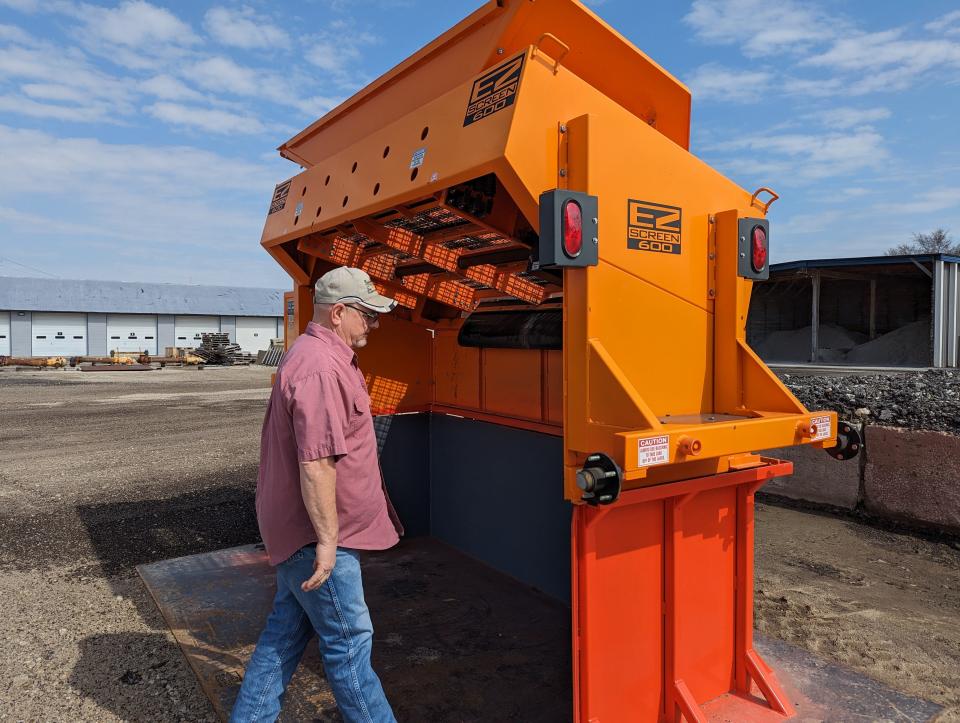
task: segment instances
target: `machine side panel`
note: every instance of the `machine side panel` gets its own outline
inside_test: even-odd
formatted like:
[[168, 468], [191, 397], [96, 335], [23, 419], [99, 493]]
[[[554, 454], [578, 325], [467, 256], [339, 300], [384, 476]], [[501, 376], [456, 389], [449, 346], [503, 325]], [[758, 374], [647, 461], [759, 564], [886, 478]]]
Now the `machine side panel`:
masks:
[[655, 500], [644, 504], [600, 509], [583, 507], [577, 508], [574, 529], [574, 565], [577, 595], [574, 612], [575, 665], [579, 694], [579, 721], [619, 721], [628, 710], [632, 720], [657, 721], [664, 703], [663, 631], [663, 567], [664, 501]]
[[542, 381], [545, 402], [546, 422], [558, 425], [562, 424], [563, 413], [562, 356], [562, 351], [551, 350], [544, 352], [543, 371], [545, 377]]
[[[290, 184], [282, 207], [267, 215], [261, 240], [262, 245], [271, 246], [319, 231], [442, 191], [445, 187], [481, 176], [494, 170], [494, 164], [502, 156], [515, 104], [464, 127], [464, 117], [471, 98], [473, 83], [468, 81], [401, 116], [390, 115], [377, 117], [378, 129], [350, 145], [340, 146], [325, 160], [284, 182]], [[530, 63], [525, 59], [523, 73]]]
[[541, 352], [528, 350], [504, 349], [484, 349], [481, 354], [484, 378], [483, 389], [483, 408], [492, 413], [541, 420], [543, 411]]
[[[566, 270], [566, 287], [572, 275], [586, 274], [587, 338], [599, 338], [656, 415], [711, 412], [713, 368], [712, 301], [707, 270], [708, 215], [718, 209], [745, 206], [750, 197], [741, 189], [562, 66], [557, 73], [541, 56], [530, 59], [518, 96], [506, 157], [531, 196], [559, 184], [557, 126], [589, 113], [588, 137], [569, 141], [588, 144], [587, 154], [569, 153], [570, 167], [564, 171], [571, 187], [600, 197], [599, 265], [585, 270]], [[641, 242], [630, 234], [675, 241]], [[589, 168], [574, 168], [578, 158], [585, 158]], [[540, 136], [545, 143], [528, 142]], [[672, 253], [663, 249], [672, 244]]]
[[442, 330], [436, 332], [433, 348], [434, 360], [434, 405], [447, 411], [462, 410], [467, 417], [474, 411], [481, 418], [510, 420], [511, 426], [544, 431], [545, 426], [559, 429], [562, 422], [563, 404], [562, 377], [562, 353], [556, 350], [514, 349], [482, 349], [458, 346], [456, 331]]
[[434, 402], [442, 405], [480, 410], [480, 350], [476, 348], [458, 346], [457, 333], [448, 331], [438, 331], [434, 341]]
[[370, 335], [368, 345], [357, 352], [360, 366], [364, 373], [374, 413], [387, 414], [399, 411], [422, 411], [427, 409], [432, 400], [431, 367], [431, 353], [432, 339], [429, 331], [417, 324], [400, 318], [382, 315], [379, 328]]
[[698, 493], [678, 510], [678, 529], [674, 534], [674, 552], [676, 559], [676, 676], [685, 682], [698, 701], [709, 700], [732, 689], [734, 681], [734, 628], [729, 624], [736, 614], [735, 603], [736, 556], [734, 552], [737, 540], [736, 518], [737, 492], [736, 487], [723, 487]]

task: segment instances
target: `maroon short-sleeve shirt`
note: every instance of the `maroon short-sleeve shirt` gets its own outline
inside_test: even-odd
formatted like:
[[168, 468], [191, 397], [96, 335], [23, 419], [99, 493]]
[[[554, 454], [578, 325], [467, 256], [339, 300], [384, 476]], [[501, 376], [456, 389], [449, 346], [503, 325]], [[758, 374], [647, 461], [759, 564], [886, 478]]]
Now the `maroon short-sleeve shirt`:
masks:
[[256, 499], [259, 529], [272, 565], [277, 565], [301, 547], [318, 541], [304, 504], [300, 486], [299, 463], [332, 456], [336, 461], [336, 501], [339, 525], [338, 546], [360, 549], [381, 550], [395, 545], [403, 529], [390, 502], [381, 475], [368, 392], [353, 350], [330, 330], [311, 322], [290, 348], [279, 367], [265, 417], [261, 438], [261, 454]]

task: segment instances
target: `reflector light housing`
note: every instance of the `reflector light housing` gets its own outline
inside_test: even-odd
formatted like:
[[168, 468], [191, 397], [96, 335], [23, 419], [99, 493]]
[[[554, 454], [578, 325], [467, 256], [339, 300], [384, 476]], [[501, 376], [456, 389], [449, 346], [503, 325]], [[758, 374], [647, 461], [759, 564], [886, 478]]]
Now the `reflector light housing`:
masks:
[[582, 211], [580, 206], [575, 200], [569, 200], [564, 203], [562, 216], [563, 228], [563, 251], [568, 258], [575, 258], [579, 256], [583, 246]]
[[760, 273], [765, 268], [767, 260], [767, 235], [765, 230], [762, 226], [758, 225], [753, 227], [751, 234], [751, 262], [754, 272]]
[[583, 268], [597, 265], [599, 242], [598, 221], [599, 215], [598, 198], [585, 193], [564, 189], [554, 189], [543, 192], [540, 196], [538, 245], [532, 263], [532, 268], [556, 269], [563, 267]]
[[738, 221], [737, 257], [737, 272], [739, 277], [756, 280], [767, 280], [770, 274], [769, 257], [769, 248], [770, 230], [768, 221], [763, 218], [740, 217]]

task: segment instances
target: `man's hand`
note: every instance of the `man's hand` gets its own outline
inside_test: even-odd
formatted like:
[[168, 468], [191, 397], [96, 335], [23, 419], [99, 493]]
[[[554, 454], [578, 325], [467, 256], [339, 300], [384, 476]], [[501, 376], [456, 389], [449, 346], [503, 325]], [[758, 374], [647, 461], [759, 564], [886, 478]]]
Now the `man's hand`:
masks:
[[316, 558], [314, 564], [314, 571], [311, 577], [302, 583], [301, 588], [304, 592], [309, 592], [319, 588], [331, 575], [336, 563], [336, 546], [325, 545], [318, 542], [316, 549]]

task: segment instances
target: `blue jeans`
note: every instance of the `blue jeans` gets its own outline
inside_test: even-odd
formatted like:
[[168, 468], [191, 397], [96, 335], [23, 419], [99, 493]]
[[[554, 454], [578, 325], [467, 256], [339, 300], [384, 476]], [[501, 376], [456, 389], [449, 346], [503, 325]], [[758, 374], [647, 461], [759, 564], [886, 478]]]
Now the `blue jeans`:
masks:
[[241, 688], [230, 718], [230, 723], [250, 723], [277, 720], [286, 688], [314, 631], [317, 635], [326, 674], [342, 716], [347, 723], [396, 723], [378, 677], [371, 667], [372, 623], [364, 600], [358, 552], [338, 547], [334, 571], [321, 587], [310, 592], [302, 592], [300, 584], [311, 576], [316, 555], [315, 546], [311, 545], [299, 550], [277, 567], [277, 590], [272, 611], [246, 668]]

